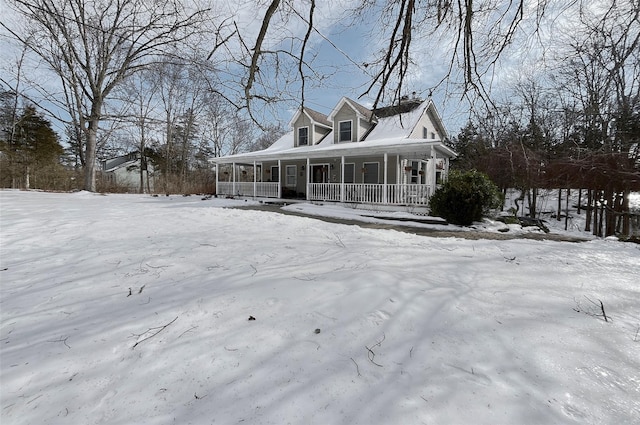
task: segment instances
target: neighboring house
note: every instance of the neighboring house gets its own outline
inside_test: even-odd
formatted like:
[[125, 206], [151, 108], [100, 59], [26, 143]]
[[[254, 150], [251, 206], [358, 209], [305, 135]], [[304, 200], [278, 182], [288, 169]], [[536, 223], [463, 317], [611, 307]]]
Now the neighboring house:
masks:
[[432, 101], [404, 98], [399, 105], [370, 110], [344, 96], [328, 116], [305, 107], [298, 110], [290, 123], [292, 130], [265, 150], [210, 159], [216, 165], [217, 195], [284, 198], [291, 197], [313, 201], [330, 201], [348, 203], [413, 206], [426, 206], [436, 187], [448, 175], [449, 161], [457, 155], [442, 142], [448, 136]]
[[[140, 171], [141, 165], [140, 153], [136, 151], [129, 154], [101, 161], [100, 169], [101, 171], [102, 183], [112, 188], [123, 189], [129, 192], [139, 192], [141, 180]], [[143, 174], [143, 188], [145, 193], [153, 193], [154, 187], [153, 166], [146, 160], [142, 162]]]

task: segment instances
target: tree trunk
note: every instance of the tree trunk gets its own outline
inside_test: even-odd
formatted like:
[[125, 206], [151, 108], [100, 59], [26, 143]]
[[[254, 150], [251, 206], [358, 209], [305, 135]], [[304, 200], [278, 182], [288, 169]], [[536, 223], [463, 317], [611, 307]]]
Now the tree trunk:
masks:
[[593, 208], [592, 206], [593, 196], [593, 192], [591, 189], [587, 189], [587, 205], [585, 221], [585, 227], [584, 231], [587, 232], [591, 231], [591, 221]]
[[581, 214], [581, 210], [582, 194], [582, 189], [579, 189], [578, 194], [577, 212], [578, 216], [579, 215]]
[[604, 236], [609, 236], [614, 235], [615, 231], [615, 221], [617, 206], [616, 208], [615, 192], [611, 189], [607, 189], [605, 192], [605, 203], [603, 204], [605, 209], [605, 221]]
[[603, 191], [599, 191], [600, 193], [600, 208], [598, 220], [597, 225], [595, 230], [597, 230], [596, 235], [596, 236], [601, 237], [603, 236], [603, 228], [604, 220], [603, 220], [605, 213], [605, 195]]
[[166, 118], [166, 145], [165, 164], [164, 187], [164, 191], [167, 196], [169, 195], [169, 182], [171, 158], [171, 145], [173, 137], [172, 131], [173, 127], [173, 124], [170, 111], [167, 111]]
[[569, 230], [568, 229], [569, 211], [570, 194], [570, 190], [568, 187], [566, 190], [566, 195], [565, 214], [565, 231]]
[[144, 156], [145, 146], [146, 141], [145, 140], [145, 124], [146, 126], [145, 120], [142, 120], [141, 125], [141, 138], [139, 148], [140, 171], [139, 176], [140, 178], [139, 193], [143, 194], [145, 192], [144, 181], [144, 174], [147, 167], [146, 161]]
[[84, 169], [84, 189], [91, 192], [96, 192], [96, 178], [95, 174], [96, 156], [97, 140], [98, 118], [90, 118], [88, 128], [86, 134], [85, 162]]
[[622, 234], [626, 236], [631, 236], [630, 221], [629, 200], [630, 190], [626, 188], [623, 192], [622, 206], [622, 210], [624, 214], [623, 217], [622, 230]]
[[562, 189], [558, 189], [558, 195], [557, 210], [556, 219], [558, 222], [561, 221], [561, 211], [562, 193]]
[[527, 190], [527, 195], [529, 207], [529, 211], [528, 215], [533, 218], [535, 218], [537, 214], [537, 201], [538, 189], [535, 187]]

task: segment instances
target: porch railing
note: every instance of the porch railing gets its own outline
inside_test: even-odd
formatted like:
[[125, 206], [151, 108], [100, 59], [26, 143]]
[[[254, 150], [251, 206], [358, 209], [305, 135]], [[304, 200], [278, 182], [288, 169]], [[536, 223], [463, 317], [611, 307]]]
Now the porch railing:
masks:
[[[378, 184], [351, 184], [329, 183], [308, 183], [307, 199], [314, 200], [354, 203], [384, 204], [395, 205], [427, 205], [430, 197], [432, 193], [431, 186], [422, 184], [390, 184], [386, 185]], [[341, 190], [344, 186], [344, 192]]]
[[277, 198], [279, 194], [279, 183], [277, 182], [229, 182], [224, 182], [218, 181], [216, 192], [219, 195], [260, 197]]
[[[431, 186], [422, 184], [365, 184], [317, 183], [308, 183], [307, 188], [307, 200], [342, 202], [350, 203], [385, 204], [392, 205], [427, 205], [432, 192]], [[217, 186], [217, 195], [276, 198], [279, 196], [279, 182], [271, 182], [222, 182], [218, 181]]]

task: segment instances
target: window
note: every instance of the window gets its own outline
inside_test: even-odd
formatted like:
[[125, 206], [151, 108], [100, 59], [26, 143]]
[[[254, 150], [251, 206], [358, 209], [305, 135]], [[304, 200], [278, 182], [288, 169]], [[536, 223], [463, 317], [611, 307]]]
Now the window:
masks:
[[296, 185], [296, 165], [287, 165], [285, 171], [285, 182], [286, 186], [293, 187], [297, 186]]
[[350, 163], [348, 164], [344, 164], [344, 183], [355, 183], [355, 165], [354, 163]]
[[339, 122], [339, 142], [351, 142], [352, 140], [352, 121], [341, 121], [343, 122]]
[[273, 182], [279, 182], [279, 167], [277, 166], [272, 166], [271, 169], [271, 176], [270, 180]]
[[426, 139], [436, 139], [436, 133], [434, 132], [429, 132], [428, 128], [427, 127], [423, 127], [423, 138]]
[[420, 163], [417, 161], [412, 161], [411, 164], [411, 182], [412, 184], [416, 184], [420, 182], [419, 179], [419, 167]]
[[300, 146], [304, 146], [309, 144], [309, 128], [307, 127], [302, 127], [298, 128], [298, 145]]

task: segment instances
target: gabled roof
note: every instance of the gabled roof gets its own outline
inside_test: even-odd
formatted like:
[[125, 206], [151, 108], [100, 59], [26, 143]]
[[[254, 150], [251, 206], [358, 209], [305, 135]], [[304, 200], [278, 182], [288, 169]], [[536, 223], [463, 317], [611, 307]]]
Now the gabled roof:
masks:
[[[426, 152], [433, 148], [439, 155], [447, 157], [455, 157], [456, 153], [438, 140], [412, 139], [411, 135], [424, 114], [428, 114], [444, 140], [447, 133], [430, 98], [421, 103], [413, 102], [409, 105], [403, 105], [381, 108], [383, 117], [378, 118], [372, 129], [360, 143], [347, 143], [333, 144], [332, 130], [320, 142], [314, 145], [295, 147], [294, 142], [294, 131], [288, 132], [266, 149], [259, 151], [239, 154], [221, 158], [212, 158], [211, 161], [215, 163], [244, 162], [283, 159], [295, 159], [321, 157], [336, 155], [356, 155], [391, 152], [397, 153]], [[352, 107], [362, 118], [367, 116], [363, 113], [373, 114], [370, 110], [363, 107], [356, 109], [357, 104], [344, 96], [338, 105], [329, 117], [334, 116], [345, 103]], [[293, 122], [301, 114], [299, 110]]]
[[295, 122], [297, 121], [301, 114], [305, 114], [312, 122], [328, 128], [332, 128], [332, 125], [328, 118], [323, 114], [307, 107], [303, 107], [298, 109], [296, 113], [293, 117], [289, 124], [289, 126], [293, 127]]
[[[447, 134], [433, 103], [431, 99], [423, 101], [412, 101], [406, 105], [404, 104], [382, 108], [382, 113], [385, 117], [380, 117], [377, 123], [365, 140], [371, 140], [386, 139], [391, 137], [408, 138], [414, 130], [421, 118], [425, 114], [430, 114], [431, 120], [437, 128], [443, 139], [446, 138]], [[396, 111], [400, 113], [391, 114]]]
[[442, 121], [441, 117], [430, 98], [425, 112], [431, 115], [432, 120], [433, 124], [437, 127], [441, 135], [443, 140], [448, 137], [448, 133]]
[[369, 120], [375, 121], [375, 116], [371, 110], [346, 97], [342, 97], [342, 98], [335, 108], [331, 112], [328, 117], [329, 120], [333, 120], [335, 116], [346, 103], [352, 110], [354, 110], [359, 117], [364, 119]]

